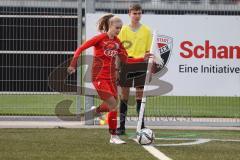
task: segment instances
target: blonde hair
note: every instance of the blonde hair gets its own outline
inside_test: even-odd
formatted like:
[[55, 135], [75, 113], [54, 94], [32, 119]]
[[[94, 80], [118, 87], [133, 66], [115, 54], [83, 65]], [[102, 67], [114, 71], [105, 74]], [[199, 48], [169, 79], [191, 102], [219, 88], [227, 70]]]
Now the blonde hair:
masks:
[[118, 23], [118, 22], [122, 23], [122, 21], [119, 17], [112, 15], [114, 14], [108, 13], [110, 14], [107, 14], [103, 16], [98, 20], [97, 25], [97, 29], [101, 32], [107, 32], [109, 30], [109, 26], [113, 24], [114, 23]]

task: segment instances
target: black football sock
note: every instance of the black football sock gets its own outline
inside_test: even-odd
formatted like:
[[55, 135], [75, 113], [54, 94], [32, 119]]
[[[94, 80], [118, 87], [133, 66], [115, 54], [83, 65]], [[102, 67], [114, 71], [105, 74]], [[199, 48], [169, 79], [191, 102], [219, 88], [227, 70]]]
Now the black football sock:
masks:
[[125, 124], [127, 113], [128, 106], [127, 103], [129, 101], [125, 100], [121, 100], [120, 103], [120, 129], [126, 130], [125, 129]]

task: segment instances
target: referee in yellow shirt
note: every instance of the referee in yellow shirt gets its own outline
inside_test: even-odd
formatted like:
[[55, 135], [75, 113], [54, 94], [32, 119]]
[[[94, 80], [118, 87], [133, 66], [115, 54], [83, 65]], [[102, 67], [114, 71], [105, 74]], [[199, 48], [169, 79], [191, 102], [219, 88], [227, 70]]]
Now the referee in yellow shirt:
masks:
[[[151, 45], [152, 39], [152, 35], [151, 31], [148, 26], [140, 23], [141, 18], [142, 14], [142, 9], [141, 5], [137, 4], [132, 4], [129, 8], [129, 16], [131, 20], [131, 23], [127, 25], [123, 25], [122, 29], [118, 36], [128, 53], [129, 57], [137, 58], [144, 57], [145, 54], [149, 53]], [[117, 130], [117, 135], [121, 135], [125, 134], [125, 121], [127, 113], [128, 106], [128, 102], [130, 87], [136, 87], [136, 105], [137, 103], [136, 109], [138, 114], [139, 114], [145, 81], [147, 66], [147, 62], [135, 64], [121, 64], [120, 67], [120, 75], [119, 73], [120, 79], [119, 84], [121, 88], [120, 116], [120, 126]], [[144, 117], [143, 119], [142, 128], [145, 128], [144, 123]]]

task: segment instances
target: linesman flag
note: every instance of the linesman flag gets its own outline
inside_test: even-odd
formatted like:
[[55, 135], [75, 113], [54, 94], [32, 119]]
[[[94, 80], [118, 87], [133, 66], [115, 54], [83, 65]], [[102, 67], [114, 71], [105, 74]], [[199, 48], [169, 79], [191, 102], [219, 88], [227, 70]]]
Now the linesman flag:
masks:
[[151, 46], [150, 53], [154, 55], [154, 56], [149, 58], [148, 63], [147, 71], [146, 75], [145, 82], [141, 104], [138, 120], [136, 132], [137, 130], [137, 134], [141, 129], [142, 120], [145, 108], [146, 100], [146, 98], [145, 91], [149, 89], [148, 88], [150, 82], [152, 78], [152, 74], [155, 72], [156, 73], [160, 71], [164, 66], [164, 60], [162, 57], [162, 56], [166, 50], [167, 52], [168, 46], [169, 45], [165, 43], [163, 37], [158, 34], [157, 31], [154, 31], [153, 33], [153, 37]]

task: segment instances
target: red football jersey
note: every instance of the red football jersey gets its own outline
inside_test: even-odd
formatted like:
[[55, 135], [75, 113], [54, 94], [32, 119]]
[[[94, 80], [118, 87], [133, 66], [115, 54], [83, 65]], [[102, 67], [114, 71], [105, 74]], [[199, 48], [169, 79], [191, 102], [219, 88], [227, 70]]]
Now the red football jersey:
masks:
[[78, 58], [83, 51], [88, 48], [94, 46], [94, 53], [92, 71], [92, 80], [94, 81], [100, 79], [113, 80], [113, 82], [116, 78], [116, 68], [115, 64], [116, 56], [118, 56], [122, 62], [127, 63], [133, 63], [142, 62], [145, 60], [142, 58], [128, 58], [126, 50], [125, 50], [120, 41], [117, 37], [112, 38], [111, 40], [107, 34], [108, 33], [102, 33], [96, 36], [95, 36], [89, 40], [84, 43], [75, 51], [73, 60], [72, 61], [70, 66], [75, 67], [76, 67]]

